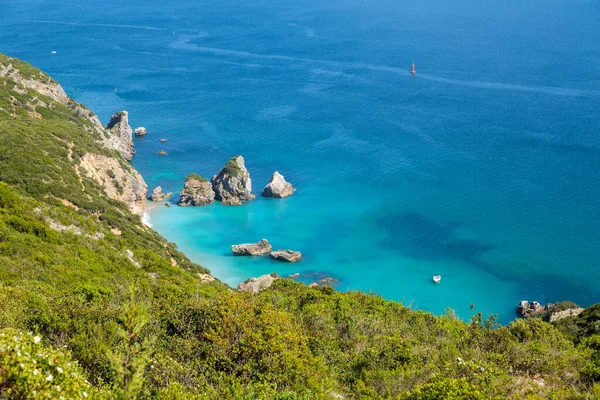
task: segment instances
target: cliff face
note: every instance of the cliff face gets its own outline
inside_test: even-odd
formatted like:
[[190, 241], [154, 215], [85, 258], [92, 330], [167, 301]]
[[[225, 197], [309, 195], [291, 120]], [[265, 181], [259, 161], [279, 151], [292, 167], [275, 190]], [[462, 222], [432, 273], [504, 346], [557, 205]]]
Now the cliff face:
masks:
[[80, 168], [86, 176], [92, 179], [103, 187], [105, 193], [109, 198], [123, 201], [129, 203], [136, 203], [145, 202], [148, 192], [148, 187], [141, 175], [133, 167], [124, 168], [116, 158], [90, 153], [85, 153], [81, 159]]

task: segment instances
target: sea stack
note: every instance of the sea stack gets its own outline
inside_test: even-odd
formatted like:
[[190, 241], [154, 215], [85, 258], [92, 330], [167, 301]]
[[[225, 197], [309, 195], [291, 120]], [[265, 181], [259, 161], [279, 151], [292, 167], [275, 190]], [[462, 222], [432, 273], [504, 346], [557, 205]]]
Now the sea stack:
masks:
[[265, 187], [262, 193], [263, 196], [267, 197], [282, 198], [290, 196], [296, 191], [289, 182], [285, 181], [284, 176], [279, 173], [280, 172], [275, 171], [272, 176], [270, 181]]
[[107, 147], [115, 149], [127, 160], [130, 161], [135, 153], [133, 146], [132, 135], [133, 131], [128, 122], [128, 111], [121, 111], [112, 115], [111, 119], [106, 128], [108, 130], [110, 135], [108, 141]]
[[255, 195], [251, 193], [252, 187], [250, 175], [245, 166], [243, 157], [238, 155], [231, 158], [224, 167], [217, 175], [213, 176], [211, 181], [213, 190], [214, 190], [216, 199], [227, 205], [239, 205], [246, 201], [255, 199]]
[[215, 193], [212, 188], [211, 183], [205, 178], [197, 174], [193, 173], [186, 177], [184, 187], [180, 192], [181, 197], [177, 204], [180, 206], [203, 206], [212, 203], [215, 199]]
[[172, 192], [164, 193], [163, 194], [161, 186], [157, 186], [153, 191], [151, 197], [150, 195], [150, 200], [156, 202], [160, 202], [165, 200], [172, 196]]
[[137, 127], [134, 131], [134, 135], [137, 136], [145, 136], [147, 133], [147, 131], [145, 127]]

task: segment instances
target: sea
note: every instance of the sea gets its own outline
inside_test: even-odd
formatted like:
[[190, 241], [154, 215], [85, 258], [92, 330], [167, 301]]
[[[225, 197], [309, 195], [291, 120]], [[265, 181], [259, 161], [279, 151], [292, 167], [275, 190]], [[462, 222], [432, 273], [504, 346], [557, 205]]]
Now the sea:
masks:
[[[513, 320], [520, 299], [544, 303], [569, 300], [585, 307], [600, 301], [600, 3], [595, 0], [455, 0], [372, 0], [265, 0], [177, 1], [136, 0], [0, 1], [0, 52], [23, 59], [51, 74], [73, 98], [94, 110], [105, 124], [116, 111], [127, 109], [132, 127], [146, 126], [147, 136], [134, 139], [137, 154], [131, 163], [142, 173], [151, 190], [158, 185], [173, 193], [171, 208], [161, 204], [149, 210], [144, 220], [193, 259], [232, 287], [249, 278], [275, 272], [282, 276], [298, 273], [302, 283], [333, 277], [336, 290], [374, 293], [417, 309], [442, 314], [452, 310], [465, 321], [475, 312], [496, 316], [502, 324]], [[194, 172], [211, 179], [234, 154], [244, 156], [257, 199], [241, 206], [176, 207], [185, 176]], [[233, 257], [230, 245], [257, 241], [267, 238], [276, 249], [301, 250], [304, 259], [292, 265], [264, 257]], [[298, 190], [286, 199], [265, 199], [259, 194], [276, 170]], [[438, 285], [431, 280], [436, 273], [443, 277]], [[413, 62], [418, 73], [409, 74]]]

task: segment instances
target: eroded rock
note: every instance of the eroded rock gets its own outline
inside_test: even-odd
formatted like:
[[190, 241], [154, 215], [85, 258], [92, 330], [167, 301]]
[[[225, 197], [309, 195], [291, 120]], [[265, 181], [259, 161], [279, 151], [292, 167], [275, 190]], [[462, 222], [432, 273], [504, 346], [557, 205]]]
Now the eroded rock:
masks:
[[230, 159], [222, 170], [217, 175], [213, 176], [211, 181], [213, 190], [214, 190], [216, 199], [227, 205], [239, 205], [247, 201], [255, 199], [255, 195], [251, 194], [252, 187], [250, 175], [245, 166], [244, 158], [238, 155]]
[[272, 252], [272, 247], [270, 243], [266, 239], [262, 239], [260, 242], [253, 244], [246, 244], [232, 245], [232, 252], [237, 256], [250, 256], [263, 255]]
[[294, 262], [300, 261], [302, 256], [300, 252], [291, 250], [278, 250], [270, 253], [269, 255], [271, 258], [279, 261]]
[[282, 198], [290, 196], [294, 194], [295, 190], [289, 182], [285, 181], [284, 176], [279, 173], [280, 172], [275, 171], [272, 176], [270, 181], [265, 187], [262, 193], [263, 196], [267, 197]]
[[111, 119], [106, 128], [110, 134], [106, 144], [107, 147], [117, 150], [127, 161], [131, 160], [136, 151], [133, 149], [132, 132], [133, 132], [128, 121], [128, 111], [121, 111], [112, 115]]
[[150, 200], [156, 202], [160, 202], [165, 200], [171, 197], [173, 192], [163, 193], [162, 190], [161, 186], [157, 186], [153, 191], [151, 197], [150, 195]]
[[192, 173], [186, 177], [184, 187], [180, 192], [180, 199], [178, 203], [179, 206], [203, 206], [212, 203], [215, 199], [215, 193], [210, 182], [198, 174]]
[[147, 131], [145, 127], [137, 127], [136, 129], [135, 127], [134, 134], [136, 136], [145, 136], [147, 133]]

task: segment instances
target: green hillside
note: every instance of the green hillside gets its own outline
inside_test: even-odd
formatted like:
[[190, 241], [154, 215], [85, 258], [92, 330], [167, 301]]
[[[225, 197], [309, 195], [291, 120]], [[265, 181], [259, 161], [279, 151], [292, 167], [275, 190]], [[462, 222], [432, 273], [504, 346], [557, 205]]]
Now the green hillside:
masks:
[[[0, 398], [205, 399], [585, 399], [600, 398], [600, 314], [596, 306], [552, 325], [537, 318], [516, 321], [507, 326], [498, 326], [493, 319], [474, 312], [469, 324], [458, 320], [451, 311], [440, 318], [370, 294], [337, 292], [328, 286], [311, 288], [284, 278], [258, 294], [234, 291], [217, 280], [206, 279], [208, 271], [190, 260], [133, 214], [128, 204], [108, 196], [102, 184], [91, 178], [81, 163], [87, 153], [112, 159], [118, 171], [108, 171], [111, 176], [136, 173], [117, 152], [106, 147], [104, 133], [95, 126], [92, 113], [71, 99], [62, 99], [56, 83], [47, 75], [21, 61], [0, 54]], [[111, 185], [125, 191], [117, 179]]]

